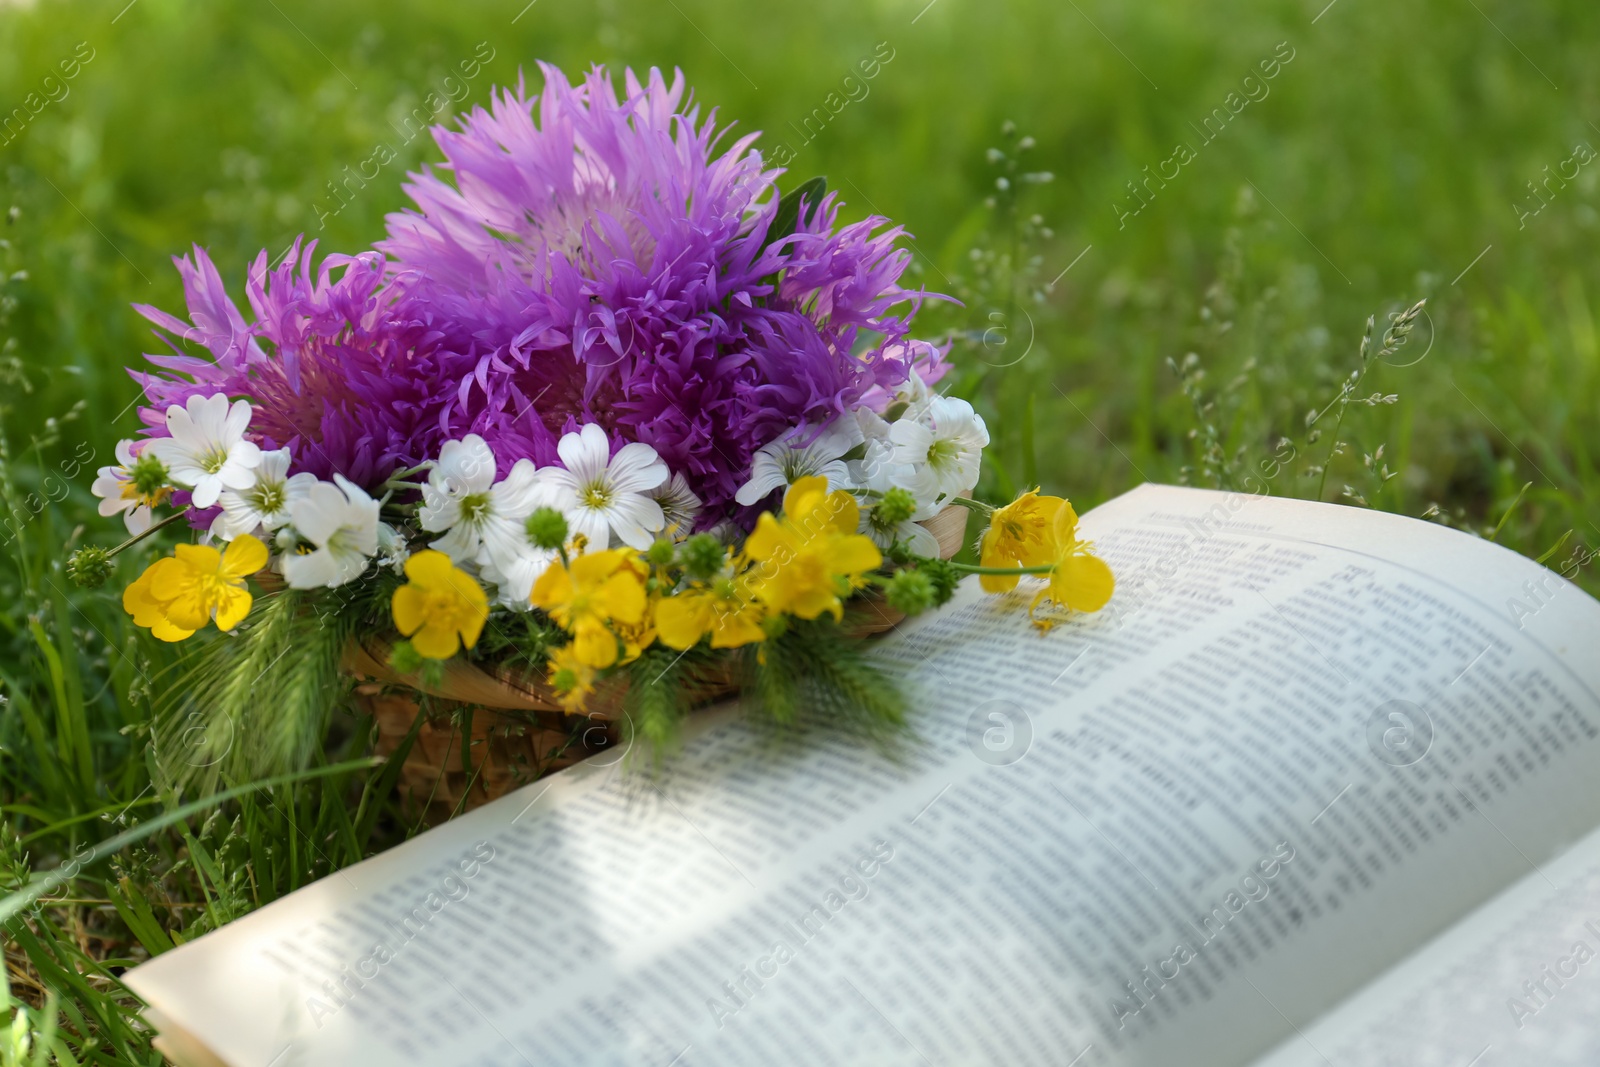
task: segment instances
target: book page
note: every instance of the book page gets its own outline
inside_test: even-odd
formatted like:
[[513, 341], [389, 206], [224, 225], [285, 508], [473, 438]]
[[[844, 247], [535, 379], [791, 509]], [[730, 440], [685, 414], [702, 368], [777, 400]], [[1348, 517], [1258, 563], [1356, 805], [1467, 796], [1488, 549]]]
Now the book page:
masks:
[[1600, 604], [1528, 560], [1450, 529], [1330, 505], [1148, 486], [1089, 513], [1082, 524], [1120, 576], [1111, 606], [1038, 633], [1025, 614], [1034, 583], [995, 599], [967, 584], [952, 603], [885, 638], [876, 653], [914, 696], [916, 740], [891, 757], [835, 736], [780, 750], [735, 715], [700, 733], [659, 778], [589, 763], [557, 775], [320, 882], [129, 973], [127, 983], [230, 1065], [351, 1064], [1011, 1064], [1241, 1067], [1298, 1030], [1600, 820], [1600, 792], [1589, 788], [1600, 725], [1600, 664], [1576, 651], [1600, 637]]
[[1256, 1067], [1507, 1067], [1532, 1063], [1544, 1067], [1591, 1067], [1600, 1061], [1600, 834], [1597, 830], [1554, 861], [1544, 864], [1355, 997]]

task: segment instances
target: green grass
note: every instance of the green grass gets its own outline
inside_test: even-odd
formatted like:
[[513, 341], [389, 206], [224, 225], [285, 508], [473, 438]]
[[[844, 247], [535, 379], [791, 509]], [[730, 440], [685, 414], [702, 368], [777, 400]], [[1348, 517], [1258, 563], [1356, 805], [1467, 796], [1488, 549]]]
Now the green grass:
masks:
[[[168, 257], [204, 243], [237, 289], [247, 258], [305, 231], [347, 251], [380, 237], [384, 213], [401, 207], [400, 175], [432, 155], [394, 128], [467, 59], [490, 55], [463, 89], [470, 103], [544, 57], [573, 73], [590, 63], [677, 66], [724, 119], [771, 131], [794, 152], [788, 184], [824, 173], [857, 213], [887, 213], [914, 232], [920, 280], [965, 302], [929, 309], [926, 329], [956, 334], [957, 389], [979, 401], [996, 438], [983, 493], [995, 498], [1037, 481], [1087, 507], [1146, 480], [1234, 486], [1267, 469], [1271, 491], [1437, 517], [1558, 565], [1599, 538], [1597, 392], [1600, 359], [1597, 161], [1586, 164], [1525, 221], [1516, 208], [1583, 143], [1600, 144], [1596, 8], [1591, 2], [1267, 2], [968, 0], [830, 0], [808, 5], [633, 2], [442, 5], [410, 0], [353, 3], [37, 0], [37, 7], [0, 7], [0, 115], [27, 102], [62, 60], [93, 55], [0, 153], [4, 248], [0, 340], [0, 513], [13, 524], [0, 572], [0, 791], [5, 885], [12, 887], [176, 806], [150, 788], [159, 770], [147, 723], [172, 657], [134, 634], [116, 596], [144, 560], [127, 558], [105, 589], [79, 592], [61, 574], [66, 547], [115, 541], [114, 521], [96, 517], [87, 484], [135, 424], [127, 375], [151, 340], [130, 301], [177, 307], [181, 294]], [[0, 1063], [157, 1064], [116, 973], [408, 834], [379, 772], [347, 767], [317, 779], [260, 790], [162, 828], [110, 858], [84, 864], [25, 921], [12, 920], [5, 949], [13, 996], [33, 1006], [0, 1044]], [[1339, 404], [1366, 326], [1425, 299], [1427, 311], [1397, 354], [1372, 361], [1353, 397], [1398, 397], [1394, 402]], [[383, 143], [397, 158], [321, 229], [329, 184]], [[872, 54], [889, 58], [808, 143], [795, 130]], [[1184, 142], [1195, 152], [1135, 216], [1128, 184], [1156, 173]], [[321, 766], [364, 754], [363, 725], [343, 720]], [[1262, 62], [1293, 51], [1269, 82], [1243, 82]], [[1209, 144], [1195, 129], [1219, 107], [1229, 120]], [[1600, 592], [1587, 565], [1576, 580]]]

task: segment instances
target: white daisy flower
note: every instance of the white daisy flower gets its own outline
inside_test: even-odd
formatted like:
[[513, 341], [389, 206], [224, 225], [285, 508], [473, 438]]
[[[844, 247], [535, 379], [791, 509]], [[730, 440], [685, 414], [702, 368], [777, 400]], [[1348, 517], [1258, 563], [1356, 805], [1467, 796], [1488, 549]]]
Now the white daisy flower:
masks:
[[[149, 528], [153, 520], [152, 508], [164, 502], [171, 492], [170, 486], [163, 484], [149, 493], [139, 492], [134, 471], [141, 457], [133, 452], [134, 441], [122, 440], [115, 446], [115, 455], [119, 465], [100, 467], [90, 491], [101, 500], [97, 511], [105, 518], [121, 513], [129, 533], [136, 536]], [[152, 470], [148, 476], [150, 481], [166, 481]], [[147, 465], [156, 464], [159, 471], [159, 461], [152, 458], [145, 460]]]
[[982, 450], [989, 444], [989, 435], [983, 420], [966, 401], [934, 395], [921, 418], [904, 417], [892, 424], [890, 431], [894, 463], [910, 465], [910, 481], [905, 486], [921, 501], [931, 497], [936, 499], [968, 492], [976, 484], [981, 466]]
[[542, 551], [528, 542], [526, 520], [539, 506], [558, 506], [552, 482], [527, 459], [519, 460], [501, 482], [494, 482], [496, 463], [492, 451], [479, 435], [469, 435], [461, 440], [446, 442], [423, 490], [424, 504], [418, 515], [423, 529], [445, 534], [430, 545], [448, 555], [458, 564], [479, 566], [485, 579], [499, 586], [502, 603], [526, 609], [531, 586], [556, 554]]
[[611, 456], [608, 434], [598, 425], [590, 423], [579, 432], [563, 435], [557, 448], [565, 468], [543, 468], [540, 472], [554, 489], [556, 499], [551, 505], [564, 513], [572, 534], [583, 534], [592, 548], [607, 548], [613, 532], [622, 543], [640, 550], [650, 547], [654, 534], [666, 525], [662, 507], [648, 494], [668, 480], [669, 471], [651, 445], [633, 441]]
[[674, 472], [670, 479], [649, 494], [662, 509], [666, 531], [676, 540], [683, 540], [693, 532], [694, 524], [701, 509], [702, 500], [692, 491], [682, 473]]
[[937, 537], [926, 527], [916, 520], [908, 520], [895, 524], [888, 524], [875, 521], [873, 509], [862, 509], [860, 533], [867, 535], [880, 549], [886, 551], [898, 540], [912, 554], [933, 559], [941, 558], [942, 550]]
[[530, 609], [529, 596], [533, 584], [559, 554], [531, 544], [526, 529], [527, 519], [541, 506], [556, 506], [557, 495], [553, 484], [527, 459], [520, 459], [505, 478], [492, 487], [477, 527], [480, 546], [474, 559], [483, 578], [497, 587], [497, 601], [503, 605], [525, 611]]
[[378, 556], [377, 562], [380, 567], [388, 567], [397, 574], [403, 573], [403, 566], [410, 554], [405, 538], [393, 525], [380, 522], [377, 529]]
[[458, 564], [473, 561], [479, 552], [483, 526], [492, 515], [492, 492], [497, 460], [480, 435], [470, 434], [463, 439], [446, 441], [423, 489], [423, 505], [417, 514], [422, 529], [432, 532], [444, 532], [445, 536], [433, 542], [431, 546], [446, 553]]
[[291, 460], [289, 448], [261, 452], [260, 464], [255, 469], [255, 484], [244, 490], [224, 489], [218, 500], [223, 512], [213, 521], [209, 533], [225, 542], [244, 534], [260, 535], [261, 530], [271, 533], [289, 522], [289, 506], [292, 501], [304, 496], [318, 481], [315, 475], [304, 471], [291, 477], [286, 474]]
[[[920, 418], [936, 395], [915, 370], [909, 370], [907, 379], [896, 390], [885, 410], [897, 418]], [[907, 349], [920, 348], [932, 353], [933, 349], [927, 342], [907, 342]], [[886, 350], [885, 356], [892, 350]]]
[[365, 572], [370, 557], [378, 552], [378, 533], [379, 503], [341, 475], [334, 474], [334, 484], [319, 482], [289, 504], [291, 523], [299, 544], [285, 552], [281, 561], [283, 574], [289, 586], [295, 588], [336, 587], [358, 578]]
[[[830, 489], [844, 488], [850, 481], [849, 470], [843, 457], [865, 440], [855, 417], [845, 416], [833, 420], [820, 432], [804, 428], [796, 428], [758, 450], [752, 460], [750, 479], [736, 492], [735, 500], [745, 506], [757, 504], [776, 490], [789, 486], [802, 477], [821, 476], [827, 479]], [[795, 443], [808, 435], [811, 439], [804, 446]]]
[[244, 438], [253, 411], [247, 400], [237, 400], [230, 407], [226, 394], [218, 393], [209, 397], [191, 396], [183, 407], [173, 405], [167, 409], [166, 424], [170, 437], [149, 440], [144, 450], [166, 464], [174, 483], [192, 490], [192, 505], [199, 510], [214, 506], [224, 489], [244, 490], [253, 486], [261, 455], [260, 447]]
[[[891, 424], [869, 409], [858, 409], [855, 414], [866, 439], [864, 458], [849, 461], [851, 485], [862, 502], [859, 532], [867, 535], [882, 549], [886, 550], [898, 540], [914, 554], [936, 557], [940, 554], [937, 538], [919, 522], [933, 517], [940, 509], [936, 492], [929, 492], [925, 479], [917, 479], [915, 469], [911, 464], [896, 462], [896, 447], [890, 439]], [[909, 518], [896, 523], [887, 523], [880, 516], [876, 504], [885, 492], [897, 488], [910, 492], [915, 502], [915, 510]]]
[[524, 533], [514, 539], [504, 539], [495, 531], [485, 535], [484, 548], [479, 557], [479, 577], [496, 588], [495, 602], [516, 611], [531, 611], [530, 595], [532, 586], [558, 556], [555, 551], [545, 550], [531, 544]]

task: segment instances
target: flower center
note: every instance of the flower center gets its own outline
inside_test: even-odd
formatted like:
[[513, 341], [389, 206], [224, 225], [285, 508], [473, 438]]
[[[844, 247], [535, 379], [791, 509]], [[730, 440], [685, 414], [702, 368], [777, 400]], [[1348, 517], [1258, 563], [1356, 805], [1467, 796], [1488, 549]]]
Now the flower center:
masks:
[[934, 441], [929, 447], [927, 455], [927, 462], [936, 468], [944, 466], [958, 457], [961, 449], [953, 439], [941, 438]]
[[780, 462], [786, 481], [791, 483], [803, 477], [813, 476], [819, 473], [820, 467], [806, 451], [789, 451]]
[[477, 526], [489, 517], [491, 504], [488, 494], [484, 493], [468, 494], [462, 498], [460, 505], [462, 521], [470, 526]]
[[339, 527], [329, 537], [324, 546], [334, 556], [347, 555], [364, 556], [356, 542], [356, 532], [349, 527]]
[[285, 495], [283, 483], [262, 483], [257, 485], [252, 494], [252, 501], [256, 511], [262, 515], [274, 515], [283, 509], [285, 502]]
[[200, 458], [199, 465], [207, 474], [215, 474], [222, 469], [228, 460], [228, 452], [220, 449], [213, 449]]
[[581, 504], [586, 508], [596, 510], [604, 510], [612, 502], [613, 494], [609, 486], [604, 481], [598, 481], [584, 486], [579, 494]]

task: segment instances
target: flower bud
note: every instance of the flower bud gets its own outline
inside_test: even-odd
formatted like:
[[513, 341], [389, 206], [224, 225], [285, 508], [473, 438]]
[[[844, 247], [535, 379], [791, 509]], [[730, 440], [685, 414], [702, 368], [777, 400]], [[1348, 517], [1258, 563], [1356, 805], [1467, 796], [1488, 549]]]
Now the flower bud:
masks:
[[896, 572], [889, 582], [887, 589], [887, 601], [891, 607], [908, 615], [916, 615], [933, 605], [937, 590], [934, 581], [921, 571], [914, 569], [903, 569]]
[[933, 585], [934, 593], [933, 604], [942, 605], [951, 599], [962, 577], [960, 573], [943, 560], [922, 559], [918, 561], [917, 571], [927, 577]]
[[660, 567], [670, 566], [676, 558], [676, 547], [669, 539], [656, 539], [646, 553], [646, 558], [653, 566]]
[[565, 542], [568, 534], [568, 525], [564, 516], [558, 510], [548, 507], [540, 507], [527, 518], [526, 527], [527, 537], [536, 546], [549, 551], [559, 550]]
[[684, 567], [690, 578], [703, 581], [708, 580], [721, 571], [724, 563], [726, 551], [722, 543], [709, 534], [696, 534], [688, 539], [681, 548]]
[[395, 643], [391, 648], [389, 658], [389, 665], [397, 672], [401, 674], [414, 674], [423, 667], [423, 657], [415, 650], [410, 641], [402, 640]]
[[910, 519], [917, 509], [917, 503], [910, 491], [900, 487], [894, 487], [885, 492], [875, 507], [877, 522], [887, 529]]
[[129, 472], [130, 479], [137, 493], [144, 499], [157, 499], [159, 492], [170, 485], [170, 475], [164, 463], [153, 454], [143, 453], [137, 458]]
[[104, 584], [114, 570], [114, 565], [107, 550], [99, 547], [89, 546], [75, 551], [66, 563], [66, 572], [69, 578], [83, 588], [96, 588]]

